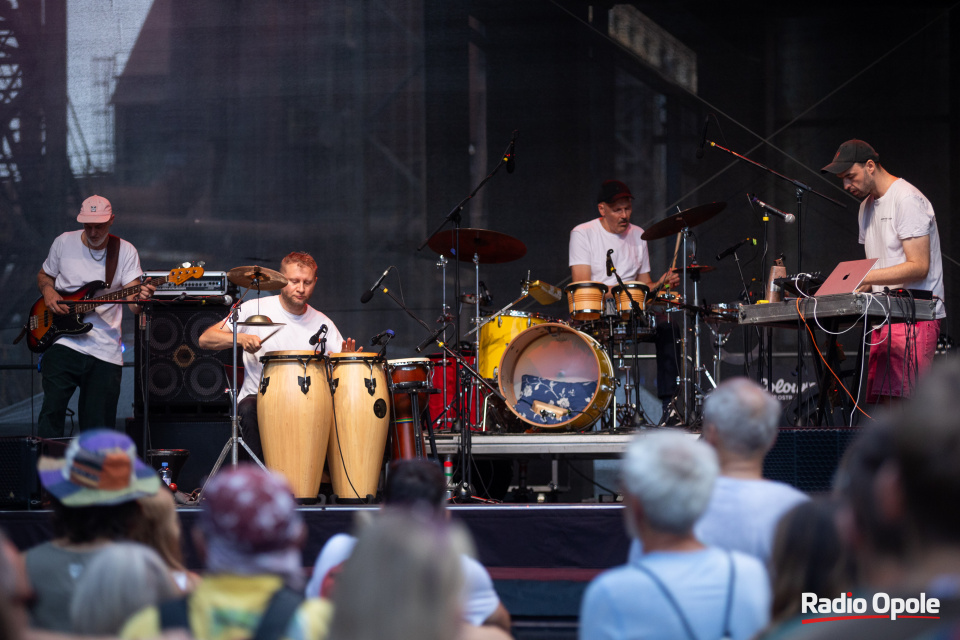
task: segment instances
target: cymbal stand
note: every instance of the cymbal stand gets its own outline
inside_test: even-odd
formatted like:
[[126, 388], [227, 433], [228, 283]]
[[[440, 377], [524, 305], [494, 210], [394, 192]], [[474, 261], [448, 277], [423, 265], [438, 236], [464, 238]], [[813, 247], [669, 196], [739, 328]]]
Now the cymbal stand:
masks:
[[[240, 298], [234, 304], [228, 317], [232, 323], [233, 328], [232, 343], [232, 373], [231, 396], [231, 436], [222, 450], [216, 462], [208, 475], [208, 481], [217, 473], [224, 462], [228, 452], [231, 456], [231, 466], [236, 468], [238, 464], [238, 445], [243, 447], [257, 465], [266, 470], [264, 463], [257, 457], [240, 435], [239, 430], [238, 401], [239, 390], [237, 386], [237, 372], [238, 368], [237, 355], [237, 344], [239, 313], [239, 307], [243, 299], [250, 290], [249, 287]], [[202, 497], [206, 482], [198, 495], [198, 500]], [[259, 282], [257, 287], [259, 295]]]
[[[634, 297], [632, 292], [625, 285], [615, 266], [611, 263], [607, 266], [616, 279], [621, 290], [625, 292], [630, 302], [629, 325], [629, 336], [633, 343], [634, 356], [632, 365], [635, 396], [635, 411], [633, 415], [633, 426], [637, 426], [638, 418], [642, 414], [644, 421], [648, 421], [642, 407], [639, 389], [639, 341], [637, 337], [638, 329], [637, 325], [638, 317], [641, 312], [640, 304]], [[609, 322], [610, 342], [610, 353], [611, 363], [614, 359], [614, 349], [615, 339], [612, 318]], [[613, 431], [617, 430], [619, 426], [617, 421], [616, 398], [616, 393], [614, 393], [613, 404]], [[629, 405], [629, 389], [625, 394], [625, 400]], [[613, 302], [616, 309], [616, 295]]]
[[[698, 305], [694, 305], [694, 368], [696, 376], [694, 382], [694, 390], [696, 394], [696, 401], [695, 405], [696, 415], [699, 416], [705, 394], [704, 394], [701, 382], [703, 377], [705, 376], [714, 389], [717, 386], [707, 367], [702, 364], [701, 337], [702, 310]], [[698, 286], [701, 276], [701, 272], [695, 269], [691, 273], [691, 280], [693, 281], [694, 297], [695, 301], [699, 300]]]
[[682, 230], [682, 250], [683, 260], [681, 278], [682, 278], [681, 297], [683, 305], [683, 322], [681, 344], [681, 361], [683, 366], [680, 372], [681, 376], [681, 385], [683, 396], [683, 424], [689, 426], [691, 422], [690, 401], [690, 385], [691, 381], [690, 368], [688, 357], [688, 333], [689, 329], [687, 307], [687, 259], [688, 253], [687, 244], [690, 231], [688, 226], [684, 226]]
[[[450, 310], [446, 302], [446, 266], [448, 262], [448, 258], [444, 255], [440, 255], [436, 265], [441, 269], [442, 295], [441, 315], [437, 322], [440, 324], [448, 323], [451, 319]], [[447, 390], [447, 374], [448, 360], [445, 356], [441, 356], [441, 379], [443, 380], [442, 389], [442, 399], [444, 409], [436, 419], [435, 422], [445, 421], [451, 407], [448, 403]]]

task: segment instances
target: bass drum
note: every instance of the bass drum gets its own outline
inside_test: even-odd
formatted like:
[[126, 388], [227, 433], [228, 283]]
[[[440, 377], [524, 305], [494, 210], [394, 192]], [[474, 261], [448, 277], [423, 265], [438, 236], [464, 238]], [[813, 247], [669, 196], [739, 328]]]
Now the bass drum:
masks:
[[558, 323], [548, 323], [532, 327], [519, 334], [509, 345], [500, 362], [498, 379], [500, 392], [505, 396], [508, 408], [525, 422], [538, 428], [578, 430], [588, 427], [597, 421], [613, 399], [615, 388], [614, 371], [608, 355], [597, 341], [588, 335]]

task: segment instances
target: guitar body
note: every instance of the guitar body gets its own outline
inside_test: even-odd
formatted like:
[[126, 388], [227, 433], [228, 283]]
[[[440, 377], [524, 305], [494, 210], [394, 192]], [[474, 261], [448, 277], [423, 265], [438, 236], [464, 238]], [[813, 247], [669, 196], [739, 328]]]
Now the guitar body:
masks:
[[[62, 335], [77, 335], [89, 332], [92, 328], [92, 324], [83, 320], [84, 313], [55, 314], [48, 309], [42, 296], [32, 305], [28, 319], [26, 340], [28, 348], [34, 353], [42, 353], [47, 349]], [[62, 300], [74, 302], [91, 299], [96, 291], [102, 289], [107, 285], [102, 281], [94, 281], [83, 286], [75, 292], [68, 294], [60, 292]]]

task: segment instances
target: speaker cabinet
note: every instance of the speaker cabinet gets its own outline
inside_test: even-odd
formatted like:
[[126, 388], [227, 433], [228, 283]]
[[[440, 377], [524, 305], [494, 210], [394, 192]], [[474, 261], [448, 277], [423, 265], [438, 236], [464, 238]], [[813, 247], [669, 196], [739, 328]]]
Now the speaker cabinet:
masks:
[[790, 484], [800, 490], [811, 493], [826, 492], [831, 489], [833, 478], [839, 462], [850, 443], [855, 439], [859, 432], [859, 428], [780, 428], [775, 446], [768, 453], [764, 462], [764, 477]]
[[[149, 428], [149, 439], [147, 447], [143, 447], [143, 417], [127, 418], [127, 433], [136, 443], [138, 452], [144, 452], [149, 449], [186, 449], [191, 452], [179, 474], [178, 481], [179, 490], [188, 493], [202, 486], [203, 479], [210, 473], [217, 459], [231, 435], [231, 423], [229, 419], [190, 420], [172, 419], [168, 417], [156, 418], [151, 416], [148, 422]], [[229, 453], [224, 465], [230, 465]]]
[[201, 349], [198, 345], [199, 336], [209, 327], [222, 321], [230, 309], [224, 305], [171, 304], [155, 305], [150, 315], [149, 374], [144, 380], [144, 332], [138, 328], [136, 333], [134, 409], [136, 417], [144, 414], [144, 385], [149, 384], [149, 415], [187, 415], [206, 414], [227, 415], [230, 410], [230, 396], [226, 391], [228, 384], [224, 365], [232, 362], [231, 350], [215, 351]]
[[0, 509], [25, 509], [40, 508], [44, 499], [44, 493], [40, 485], [37, 467], [38, 460], [41, 455], [52, 457], [63, 457], [71, 438], [41, 439], [33, 437], [0, 437]]

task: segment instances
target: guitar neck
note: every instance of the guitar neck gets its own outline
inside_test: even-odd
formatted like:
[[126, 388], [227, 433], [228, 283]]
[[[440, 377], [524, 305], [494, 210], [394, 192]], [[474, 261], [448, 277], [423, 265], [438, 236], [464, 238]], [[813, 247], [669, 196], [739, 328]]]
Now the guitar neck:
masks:
[[140, 284], [129, 287], [79, 302], [73, 306], [73, 312], [81, 314], [86, 313], [101, 305], [105, 301], [121, 300], [140, 291], [143, 284], [147, 283], [159, 285], [171, 280], [169, 276], [161, 277], [152, 278]]

